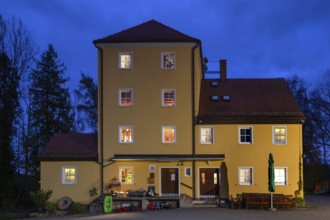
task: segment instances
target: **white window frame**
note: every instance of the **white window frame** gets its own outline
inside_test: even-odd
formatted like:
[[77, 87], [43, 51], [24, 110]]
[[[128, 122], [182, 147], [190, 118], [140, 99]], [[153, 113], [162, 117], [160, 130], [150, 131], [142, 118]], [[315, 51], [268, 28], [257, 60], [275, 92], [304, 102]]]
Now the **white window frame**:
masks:
[[[121, 70], [128, 70], [133, 69], [133, 52], [119, 52], [118, 55], [118, 68]], [[122, 56], [129, 56], [131, 57], [130, 64], [128, 67], [122, 66]]]
[[[214, 144], [214, 127], [212, 126], [201, 126], [200, 129], [200, 144]], [[203, 141], [202, 130], [205, 129], [211, 129], [212, 137], [212, 138], [211, 142]]]
[[[121, 125], [123, 126], [119, 126], [118, 135], [118, 139], [119, 143], [124, 144], [132, 144], [134, 140], [134, 131], [133, 126], [129, 125]], [[122, 129], [131, 129], [131, 141], [122, 141], [121, 135], [122, 133]]]
[[[287, 144], [287, 132], [288, 134], [287, 129], [287, 127], [285, 126], [273, 126], [272, 128], [273, 138], [272, 136], [273, 140], [273, 144], [276, 145], [283, 145]], [[283, 142], [277, 142], [276, 139], [275, 129], [277, 129], [277, 128], [281, 129], [285, 129], [285, 135], [284, 133], [285, 137], [285, 141]]]
[[190, 167], [184, 167], [184, 176], [187, 177], [191, 177], [192, 175], [192, 168]]
[[[161, 89], [161, 98], [162, 102], [161, 105], [165, 107], [172, 107], [176, 106], [176, 90], [174, 89]], [[165, 104], [165, 93], [168, 92], [174, 92], [174, 105]]]
[[[77, 184], [77, 167], [75, 166], [62, 166], [62, 184], [67, 184], [71, 185], [73, 184]], [[74, 181], [70, 181], [66, 180], [65, 169], [74, 169]]]
[[[254, 181], [254, 172], [253, 167], [239, 167], [238, 170], [238, 184], [242, 186], [252, 186]], [[241, 170], [246, 170], [249, 169], [250, 171], [250, 178], [251, 178], [249, 183], [247, 183], [243, 181], [241, 181]]]
[[[240, 126], [238, 130], [238, 138], [239, 144], [253, 144], [253, 127], [251, 126]], [[244, 129], [250, 129], [251, 131], [251, 142], [242, 142], [241, 139], [241, 130]]]
[[[161, 129], [161, 142], [164, 144], [175, 144], [176, 142], [176, 126], [162, 126]], [[174, 138], [173, 142], [165, 142], [164, 140], [165, 136], [164, 136], [165, 134], [164, 133], [165, 129], [174, 129]]]
[[[176, 68], [176, 56], [175, 52], [161, 52], [161, 69], [164, 69], [171, 70]], [[171, 67], [166, 67], [165, 64], [164, 56], [166, 56], [167, 55], [173, 55], [173, 65], [172, 69]]]
[[[286, 167], [274, 167], [275, 183], [276, 186], [284, 186], [288, 185], [288, 168]], [[284, 170], [285, 174], [284, 175], [285, 181], [283, 182], [276, 182], [277, 177], [276, 174], [276, 170]]]
[[[119, 179], [121, 183], [121, 184], [126, 185], [133, 185], [134, 183], [134, 167], [132, 166], [119, 166], [118, 169], [118, 173]], [[122, 181], [122, 174], [121, 170], [124, 169], [131, 169], [132, 171], [132, 181], [131, 183], [123, 182]]]
[[[121, 106], [133, 106], [133, 100], [134, 102], [133, 98], [134, 94], [133, 93], [133, 89], [129, 88], [122, 88], [118, 90], [118, 105]], [[122, 101], [122, 94], [125, 93], [130, 92], [131, 90], [131, 103], [129, 104], [123, 104]]]

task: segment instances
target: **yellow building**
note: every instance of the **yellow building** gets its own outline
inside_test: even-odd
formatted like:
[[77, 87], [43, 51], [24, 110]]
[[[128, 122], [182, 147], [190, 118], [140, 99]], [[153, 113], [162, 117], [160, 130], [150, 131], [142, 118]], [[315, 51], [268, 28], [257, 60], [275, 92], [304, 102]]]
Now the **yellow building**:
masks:
[[[302, 154], [302, 125], [303, 115], [284, 79], [227, 79], [226, 60], [220, 60], [220, 79], [205, 79], [203, 65], [201, 41], [175, 30], [156, 21], [153, 20], [104, 38], [93, 41], [98, 50], [99, 128], [97, 147], [93, 153], [96, 157], [86, 159], [78, 153], [80, 148], [75, 148], [76, 158], [60, 155], [53, 156], [48, 152], [51, 147], [47, 146], [41, 157], [41, 188], [54, 190], [54, 199], [68, 195], [76, 201], [87, 202], [91, 200], [87, 192], [95, 187], [99, 194], [117, 191], [126, 195], [127, 191], [152, 190], [160, 196], [183, 196], [194, 198], [224, 198], [244, 192], [268, 192], [268, 153], [274, 154], [276, 192], [293, 195], [298, 188], [298, 184], [302, 171], [299, 167]], [[65, 167], [72, 168], [78, 175], [71, 175], [74, 181], [70, 184], [64, 184]], [[65, 142], [60, 149], [70, 148], [75, 143]]]

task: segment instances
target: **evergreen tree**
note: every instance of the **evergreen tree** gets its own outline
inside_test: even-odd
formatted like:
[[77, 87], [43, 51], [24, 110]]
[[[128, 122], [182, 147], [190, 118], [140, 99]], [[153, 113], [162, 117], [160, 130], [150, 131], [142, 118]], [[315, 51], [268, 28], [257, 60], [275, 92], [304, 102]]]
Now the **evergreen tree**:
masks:
[[79, 88], [75, 90], [74, 91], [76, 99], [77, 119], [78, 130], [81, 132], [88, 130], [90, 130], [93, 132], [97, 132], [98, 117], [97, 106], [97, 92], [98, 92], [96, 83], [94, 83], [93, 78], [83, 73], [81, 73], [81, 77], [80, 81]]
[[42, 53], [40, 61], [37, 60], [36, 67], [32, 72], [30, 76], [31, 85], [29, 89], [29, 93], [31, 101], [31, 113], [30, 117], [31, 127], [32, 155], [32, 161], [35, 165], [32, 171], [36, 176], [38, 173], [38, 168], [37, 157], [41, 150], [47, 143], [54, 133], [66, 133], [71, 132], [73, 124], [73, 117], [69, 91], [65, 86], [65, 84], [69, 79], [64, 77], [65, 65], [59, 61], [58, 56], [52, 45], [48, 45], [48, 49]]
[[0, 55], [0, 208], [8, 207], [10, 202], [14, 195], [13, 180], [14, 174], [13, 157], [12, 140], [14, 128], [14, 122], [19, 112], [19, 77], [17, 71], [13, 68], [10, 60], [6, 54], [2, 52]]

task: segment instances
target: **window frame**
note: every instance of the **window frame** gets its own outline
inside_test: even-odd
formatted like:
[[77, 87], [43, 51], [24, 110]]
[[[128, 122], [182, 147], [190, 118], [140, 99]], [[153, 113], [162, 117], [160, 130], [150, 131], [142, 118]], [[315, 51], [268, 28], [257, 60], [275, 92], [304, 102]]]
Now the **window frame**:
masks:
[[[288, 168], [286, 167], [274, 167], [274, 175], [275, 179], [274, 183], [275, 181], [275, 186], [284, 186], [288, 185]], [[283, 182], [276, 182], [276, 170], [284, 170], [285, 172], [284, 176], [285, 180], [283, 184]]]
[[[129, 70], [133, 69], [133, 52], [118, 52], [118, 69], [121, 70]], [[130, 62], [130, 66], [128, 67], [122, 67], [122, 56], [124, 55], [130, 55], [131, 59]]]
[[[174, 89], [169, 88], [167, 89], [161, 89], [161, 105], [164, 107], [175, 107], [176, 105], [176, 90]], [[166, 92], [174, 92], [174, 105], [169, 105], [165, 104], [165, 96], [164, 96]]]
[[[238, 167], [238, 185], [243, 186], [252, 186], [254, 182], [254, 171], [252, 166], [246, 166], [242, 167]], [[244, 169], [249, 169], [250, 171], [250, 181], [249, 183], [241, 182], [241, 170], [243, 170]]]
[[[128, 107], [133, 106], [134, 98], [133, 100], [134, 95], [133, 91], [134, 92], [132, 88], [121, 88], [119, 89], [118, 90], [118, 105], [121, 106]], [[131, 98], [130, 96], [131, 102], [130, 104], [123, 104], [122, 100], [123, 100], [122, 94], [124, 93], [128, 93], [126, 92], [131, 92]]]
[[[201, 126], [200, 129], [200, 144], [214, 144], [214, 126]], [[210, 142], [203, 142], [202, 137], [203, 137], [202, 135], [202, 131], [203, 129], [207, 129], [207, 128], [211, 129], [212, 137], [212, 141]]]
[[[175, 144], [176, 142], [176, 126], [162, 126], [161, 129], [161, 143], [166, 144]], [[164, 140], [165, 138], [164, 133], [165, 129], [174, 129], [173, 136], [174, 136], [173, 139], [174, 139], [173, 142], [165, 142]]]
[[[62, 184], [68, 185], [72, 185], [77, 184], [77, 166], [62, 166], [61, 169], [62, 167], [61, 172], [62, 170]], [[65, 169], [74, 169], [74, 181], [68, 181], [66, 180]]]
[[[118, 142], [121, 144], [130, 144], [134, 143], [134, 127], [131, 125], [120, 125], [118, 128]], [[121, 135], [122, 133], [122, 129], [131, 129], [131, 141], [128, 142], [122, 141]]]
[[[171, 70], [176, 69], [176, 56], [175, 52], [167, 51], [169, 52], [161, 52], [161, 69], [167, 70]], [[173, 53], [173, 65], [172, 69], [171, 67], [166, 67], [165, 64], [164, 56], [168, 55], [172, 55]]]
[[[134, 185], [134, 167], [132, 166], [119, 166], [118, 169], [118, 176], [121, 184], [124, 185]], [[126, 182], [122, 182], [122, 174], [121, 170], [123, 170], [124, 169], [130, 169], [132, 170], [131, 179], [132, 179], [131, 183]]]
[[[287, 130], [287, 126], [273, 126], [272, 129], [272, 141], [274, 145], [286, 145], [287, 143], [288, 134]], [[277, 138], [275, 130], [276, 128], [285, 129], [285, 133], [284, 135], [285, 137], [285, 141], [283, 142], [277, 142], [276, 140], [276, 136]], [[279, 134], [278, 136], [280, 136]]]
[[[253, 144], [253, 127], [251, 126], [240, 126], [238, 129], [238, 138], [239, 144]], [[241, 130], [242, 130], [245, 129], [250, 129], [251, 131], [251, 141], [249, 142], [242, 142], [241, 139]]]

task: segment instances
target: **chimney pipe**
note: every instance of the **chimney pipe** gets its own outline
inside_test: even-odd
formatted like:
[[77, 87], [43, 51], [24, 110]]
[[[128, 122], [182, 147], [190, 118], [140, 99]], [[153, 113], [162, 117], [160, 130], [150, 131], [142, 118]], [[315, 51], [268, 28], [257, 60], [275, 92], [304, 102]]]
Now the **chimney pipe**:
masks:
[[220, 81], [226, 81], [227, 79], [227, 68], [226, 59], [221, 59], [219, 63], [220, 63]]

